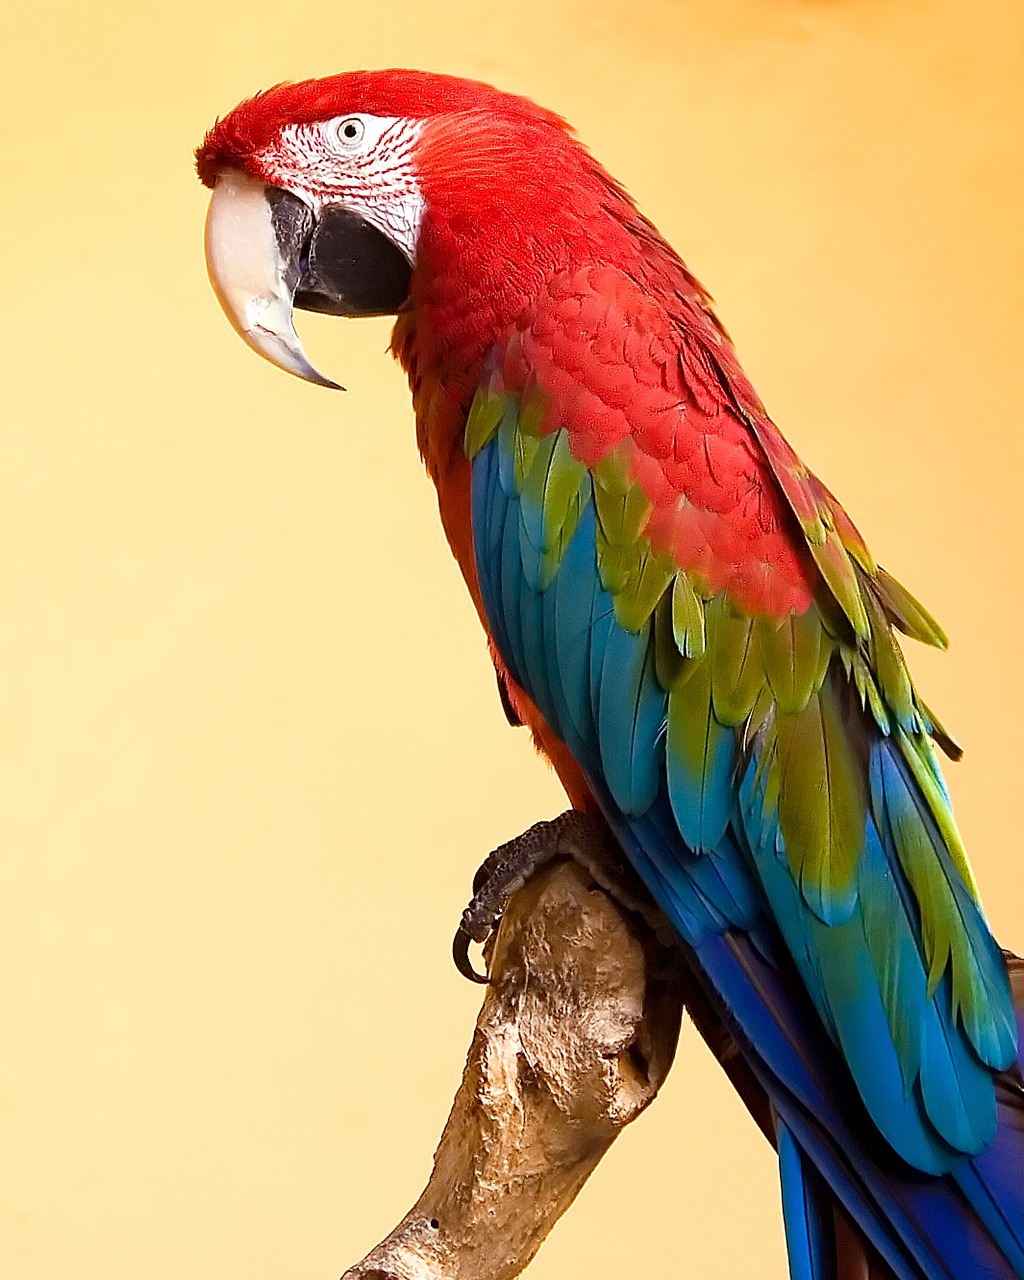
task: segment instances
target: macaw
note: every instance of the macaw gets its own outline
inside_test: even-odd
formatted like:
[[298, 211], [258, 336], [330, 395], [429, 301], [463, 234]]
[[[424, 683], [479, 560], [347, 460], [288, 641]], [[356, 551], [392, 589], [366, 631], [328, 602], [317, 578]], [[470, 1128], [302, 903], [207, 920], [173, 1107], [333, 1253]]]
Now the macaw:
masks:
[[442, 524], [484, 626], [505, 701], [550, 759], [576, 809], [599, 813], [669, 919], [710, 1012], [770, 1102], [793, 1280], [852, 1274], [842, 1239], [860, 1241], [856, 1274], [913, 1278], [1024, 1277], [1024, 1083], [1017, 1051], [1019, 1025], [1006, 960], [988, 928], [935, 753], [959, 751], [915, 690], [893, 631], [944, 648], [940, 625], [874, 558], [840, 504], [786, 443], [749, 382], [704, 289], [626, 193], [553, 112], [478, 82], [399, 69], [279, 85], [242, 103], [214, 125], [197, 151], [197, 173], [212, 192], [205, 239], [210, 279], [230, 322], [257, 353], [306, 380], [336, 386], [310, 365], [293, 327], [294, 306], [342, 315], [397, 314], [391, 348], [410, 378], [419, 449], [438, 494]]

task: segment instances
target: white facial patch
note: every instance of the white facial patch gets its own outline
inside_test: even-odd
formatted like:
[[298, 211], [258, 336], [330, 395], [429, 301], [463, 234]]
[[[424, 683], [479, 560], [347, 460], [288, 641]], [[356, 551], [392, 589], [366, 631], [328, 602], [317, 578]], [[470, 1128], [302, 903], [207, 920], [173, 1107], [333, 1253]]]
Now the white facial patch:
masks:
[[414, 150], [424, 124], [420, 120], [354, 114], [316, 123], [284, 126], [277, 148], [266, 158], [276, 183], [304, 199], [318, 216], [327, 207], [341, 207], [356, 213], [394, 242], [414, 266], [425, 205], [414, 170]]

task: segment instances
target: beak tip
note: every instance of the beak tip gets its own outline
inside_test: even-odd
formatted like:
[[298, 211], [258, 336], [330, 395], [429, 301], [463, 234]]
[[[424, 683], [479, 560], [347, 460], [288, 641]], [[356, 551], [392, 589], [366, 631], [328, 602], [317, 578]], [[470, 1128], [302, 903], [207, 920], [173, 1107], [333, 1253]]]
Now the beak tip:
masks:
[[260, 354], [270, 358], [271, 362], [302, 380], [319, 387], [335, 390], [345, 390], [340, 384], [322, 374], [311, 363], [306, 356], [293, 329], [289, 334], [290, 341], [274, 343], [275, 351], [271, 354], [266, 343], [250, 343]]

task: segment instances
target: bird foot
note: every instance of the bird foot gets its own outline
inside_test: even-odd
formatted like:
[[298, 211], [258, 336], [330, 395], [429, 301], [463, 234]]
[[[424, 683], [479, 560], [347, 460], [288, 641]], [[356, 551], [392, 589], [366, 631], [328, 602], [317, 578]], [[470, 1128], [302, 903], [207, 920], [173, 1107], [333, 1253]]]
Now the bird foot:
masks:
[[486, 983], [489, 979], [474, 968], [468, 954], [471, 942], [485, 944], [495, 930], [509, 901], [543, 866], [562, 858], [577, 862], [622, 909], [645, 920], [663, 943], [670, 943], [674, 933], [600, 817], [570, 809], [553, 820], [539, 822], [514, 839], [503, 844], [491, 852], [473, 877], [473, 896], [464, 912], [452, 943], [453, 958], [458, 971], [471, 982]]

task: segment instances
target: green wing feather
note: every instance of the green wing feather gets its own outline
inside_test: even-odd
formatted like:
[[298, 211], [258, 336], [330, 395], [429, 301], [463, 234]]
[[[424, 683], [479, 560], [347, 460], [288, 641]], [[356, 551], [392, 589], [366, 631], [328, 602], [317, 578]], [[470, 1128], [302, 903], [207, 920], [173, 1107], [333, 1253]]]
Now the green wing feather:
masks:
[[[940, 780], [930, 734], [943, 746], [953, 746], [916, 693], [892, 628], [939, 647], [946, 637], [924, 608], [873, 560], [851, 521], [768, 423], [753, 431], [787, 498], [820, 576], [820, 588], [805, 611], [775, 617], [745, 613], [725, 590], [711, 595], [667, 555], [655, 552], [646, 531], [653, 509], [631, 470], [628, 441], [589, 468], [574, 456], [566, 428], [548, 429], [536, 394], [516, 411], [498, 384], [480, 391], [468, 417], [465, 447], [473, 459], [494, 439], [510, 465], [523, 528], [540, 568], [526, 577], [540, 593], [553, 589], [573, 538], [592, 506], [595, 572], [613, 604], [614, 625], [640, 642], [631, 649], [638, 682], [645, 650], [663, 701], [663, 766], [667, 792], [678, 829], [690, 853], [712, 855], [731, 826], [743, 837], [753, 872], [825, 1022], [840, 1044], [883, 1132], [919, 1167], [940, 1167], [931, 1149], [900, 1146], [900, 1122], [885, 1123], [878, 1113], [893, 1105], [911, 1107], [908, 1082], [920, 1077], [939, 1131], [975, 1151], [987, 1140], [988, 1103], [975, 1105], [975, 1125], [962, 1121], [977, 1083], [955, 1042], [961, 1026], [978, 1065], [1004, 1066], [1014, 1052], [1004, 971], [978, 906], [976, 886]], [[892, 1049], [905, 1083], [903, 1104], [873, 1098], [871, 1049], [859, 1043], [874, 998]], [[656, 798], [654, 776], [620, 772], [631, 819]], [[599, 710], [604, 768], [614, 764], [608, 726], [620, 723], [603, 685], [591, 695]], [[659, 734], [636, 733], [646, 700], [639, 682], [624, 721], [630, 742], [659, 742]], [[590, 679], [615, 679], [606, 660]], [[951, 1120], [945, 1100], [962, 1092]]]

